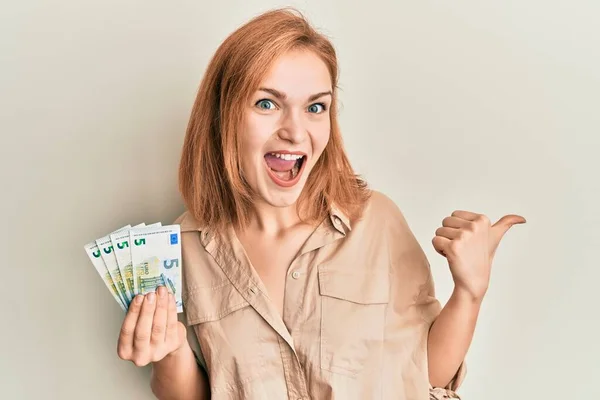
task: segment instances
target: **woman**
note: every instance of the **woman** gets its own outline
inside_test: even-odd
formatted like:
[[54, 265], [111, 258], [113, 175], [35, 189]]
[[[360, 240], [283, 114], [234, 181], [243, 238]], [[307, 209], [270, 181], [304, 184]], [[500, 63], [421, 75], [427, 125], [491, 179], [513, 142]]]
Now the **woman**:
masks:
[[507, 216], [492, 227], [485, 216], [459, 210], [444, 220], [433, 241], [436, 250], [448, 258], [456, 289], [443, 311], [436, 298], [428, 261], [398, 207], [386, 195], [370, 190], [354, 173], [345, 154], [336, 115], [338, 69], [335, 51], [330, 42], [316, 31], [295, 11], [277, 10], [260, 15], [233, 33], [218, 49], [201, 84], [188, 127], [180, 167], [180, 188], [188, 210], [177, 221], [182, 231], [185, 319], [190, 334], [178, 319], [172, 296], [163, 288], [134, 300], [124, 321], [118, 348], [119, 356], [140, 365], [153, 364], [152, 390], [159, 399], [399, 399], [458, 398], [455, 392], [465, 376], [464, 358], [470, 345], [480, 305], [488, 284], [491, 260], [501, 237], [512, 224], [525, 221], [521, 216]]

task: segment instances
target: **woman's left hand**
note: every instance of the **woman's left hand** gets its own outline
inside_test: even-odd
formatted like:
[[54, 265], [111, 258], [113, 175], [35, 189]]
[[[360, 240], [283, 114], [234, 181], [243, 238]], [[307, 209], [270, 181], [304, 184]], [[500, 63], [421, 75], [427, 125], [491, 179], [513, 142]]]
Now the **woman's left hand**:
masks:
[[485, 294], [489, 285], [491, 266], [497, 248], [503, 236], [513, 225], [525, 223], [525, 218], [518, 215], [506, 215], [492, 225], [488, 217], [484, 215], [466, 211], [455, 211], [443, 220], [442, 227], [438, 228], [432, 242], [435, 249], [438, 253], [447, 258], [455, 284], [455, 288], [469, 295], [475, 300], [481, 300]]

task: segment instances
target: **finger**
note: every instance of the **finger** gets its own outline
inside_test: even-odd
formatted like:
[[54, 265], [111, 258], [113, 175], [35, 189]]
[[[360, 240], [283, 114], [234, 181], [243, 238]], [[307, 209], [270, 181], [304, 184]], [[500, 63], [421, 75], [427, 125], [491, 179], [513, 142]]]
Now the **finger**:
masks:
[[179, 338], [178, 327], [178, 320], [176, 304], [175, 299], [173, 294], [169, 293], [168, 296], [168, 304], [167, 325], [166, 340], [171, 351], [174, 346], [178, 345]]
[[441, 255], [445, 257], [447, 256], [450, 243], [453, 241], [449, 239], [444, 237], [439, 236], [435, 236], [432, 240], [432, 244], [433, 244], [435, 250]]
[[445, 227], [441, 227], [436, 230], [435, 234], [438, 236], [444, 237], [450, 239], [456, 239], [460, 238], [461, 234], [461, 230], [458, 228]]
[[156, 296], [154, 292], [151, 292], [147, 294], [146, 293], [134, 334], [134, 355], [146, 354], [148, 352], [150, 344], [150, 338], [153, 318], [156, 305]]
[[515, 224], [519, 224], [526, 223], [526, 219], [523, 217], [519, 215], [514, 215], [510, 214], [512, 215], [506, 215], [504, 216], [494, 224], [491, 226], [495, 228], [497, 227], [506, 229], [506, 230]]
[[125, 359], [130, 359], [132, 354], [133, 346], [133, 339], [136, 326], [144, 296], [138, 295], [132, 301], [129, 308], [122, 325], [118, 341], [118, 346], [117, 351], [120, 358]]
[[154, 313], [154, 317], [152, 325], [151, 338], [151, 345], [163, 345], [166, 339], [166, 332], [168, 308], [169, 307], [167, 290], [164, 286], [160, 286], [157, 290], [156, 308]]
[[490, 243], [493, 253], [503, 237], [512, 226], [516, 224], [522, 224], [527, 222], [524, 217], [517, 215], [505, 215], [492, 226], [491, 233], [491, 243]]
[[451, 215], [451, 216], [460, 218], [469, 221], [473, 221], [477, 219], [480, 215], [480, 214], [462, 210], [455, 210]]
[[455, 228], [462, 228], [466, 229], [470, 227], [470, 226], [473, 222], [469, 220], [459, 217], [453, 216], [449, 216], [451, 217], [446, 217], [442, 222], [442, 226], [444, 227]]

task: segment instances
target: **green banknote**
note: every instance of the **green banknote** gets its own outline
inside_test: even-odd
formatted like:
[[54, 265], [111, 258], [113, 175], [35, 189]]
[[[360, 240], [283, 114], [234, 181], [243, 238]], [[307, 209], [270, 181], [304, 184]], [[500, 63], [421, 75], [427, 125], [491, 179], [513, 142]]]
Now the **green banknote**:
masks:
[[178, 312], [182, 312], [183, 308], [181, 293], [181, 270], [182, 266], [181, 259], [181, 238], [179, 225], [170, 225], [166, 226], [130, 229], [130, 245], [133, 270], [134, 294], [145, 294], [155, 290], [160, 285], [166, 286], [170, 292], [174, 294]]
[[[85, 244], [84, 248], [93, 265], [109, 290], [117, 302], [125, 312], [127, 308], [126, 304], [123, 301], [115, 284], [105, 264], [101, 255], [101, 250], [95, 241]], [[125, 231], [130, 229], [132, 225], [127, 225], [112, 233]]]
[[[115, 286], [116, 286], [118, 293], [127, 309], [132, 299], [127, 289], [122, 275], [119, 269], [113, 245], [111, 241], [110, 235], [108, 235], [96, 240], [96, 243], [101, 251], [101, 256], [112, 279]], [[145, 227], [145, 223], [140, 223], [132, 228]], [[123, 233], [128, 234], [129, 230], [127, 229], [122, 231]]]
[[[134, 286], [132, 260], [129, 240], [130, 238], [130, 231], [126, 231], [109, 234], [118, 268], [124, 282], [128, 297], [131, 301], [135, 295]], [[147, 225], [147, 227], [160, 227], [162, 224], [158, 222], [153, 224]]]

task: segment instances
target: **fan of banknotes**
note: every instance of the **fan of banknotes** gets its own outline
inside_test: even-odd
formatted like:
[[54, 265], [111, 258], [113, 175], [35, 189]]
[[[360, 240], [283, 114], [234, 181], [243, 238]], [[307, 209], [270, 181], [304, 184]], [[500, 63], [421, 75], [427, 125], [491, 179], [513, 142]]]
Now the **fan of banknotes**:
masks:
[[128, 308], [130, 303], [136, 294], [144, 294], [154, 291], [160, 286], [164, 286], [174, 295], [178, 312], [182, 312], [181, 283], [181, 252], [180, 225], [174, 225], [163, 226], [159, 223], [149, 224], [142, 223], [134, 226], [128, 225], [117, 230], [84, 246], [86, 252], [96, 270], [115, 299], [125, 312]]

